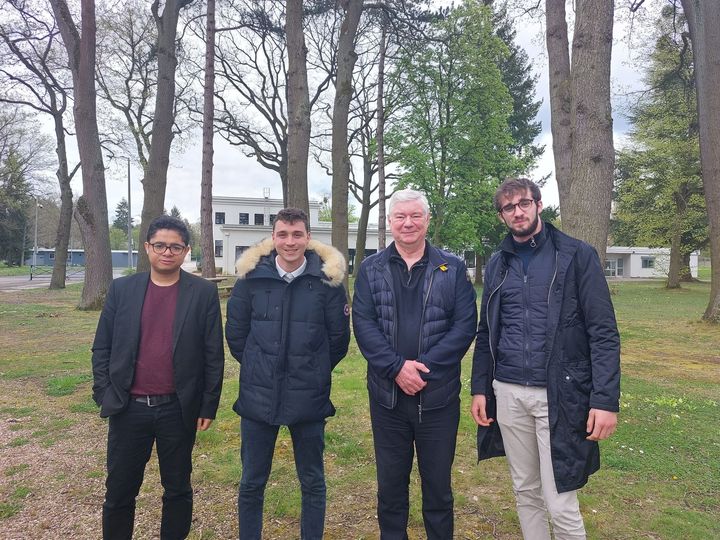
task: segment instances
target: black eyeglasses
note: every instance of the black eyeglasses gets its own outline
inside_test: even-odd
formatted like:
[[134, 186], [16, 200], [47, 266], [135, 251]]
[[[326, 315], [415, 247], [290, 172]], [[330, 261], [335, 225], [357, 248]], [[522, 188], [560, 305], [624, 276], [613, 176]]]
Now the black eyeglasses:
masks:
[[187, 246], [178, 244], [167, 244], [163, 242], [158, 242], [154, 243], [149, 243], [153, 250], [157, 254], [164, 254], [169, 248], [171, 255], [179, 255], [184, 251]]
[[529, 209], [535, 201], [534, 199], [522, 199], [515, 204], [511, 203], [501, 207], [500, 211], [504, 214], [509, 215], [514, 213], [516, 207], [520, 207], [520, 209], [524, 211]]

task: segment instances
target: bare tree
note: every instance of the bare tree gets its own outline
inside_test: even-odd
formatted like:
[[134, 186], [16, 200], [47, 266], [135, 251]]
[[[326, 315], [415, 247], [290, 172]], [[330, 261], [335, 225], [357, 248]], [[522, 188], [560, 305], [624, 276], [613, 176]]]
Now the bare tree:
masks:
[[[352, 77], [357, 57], [354, 46], [363, 5], [362, 0], [345, 0], [340, 3], [345, 12], [345, 18], [342, 24], [338, 43], [336, 89], [333, 111], [332, 132], [332, 158], [333, 170], [332, 193], [333, 202], [332, 215], [332, 245], [346, 256], [348, 252], [348, 187], [350, 175], [350, 160], [348, 150], [348, 114], [350, 102], [353, 96]], [[347, 290], [347, 274], [345, 278]]]
[[311, 129], [309, 93], [306, 56], [307, 50], [305, 43], [303, 21], [303, 0], [287, 0], [286, 5], [285, 31], [287, 42], [288, 65], [286, 94], [287, 98], [288, 128], [288, 143], [287, 147], [288, 157], [288, 205], [302, 209], [309, 214], [309, 205], [307, 175], [308, 157]]
[[[178, 21], [180, 10], [190, 4], [193, 0], [165, 0], [160, 14], [160, 0], [154, 0], [151, 9], [157, 29], [158, 80], [151, 137], [151, 144], [146, 172], [142, 180], [144, 195], [141, 217], [140, 238], [145, 238], [151, 221], [163, 213], [165, 199], [170, 150], [174, 135], [173, 131], [176, 96], [176, 83], [175, 78], [177, 66], [176, 45]], [[149, 269], [149, 260], [144, 250], [139, 250], [138, 271], [145, 271]]]
[[689, 26], [693, 48], [700, 136], [700, 154], [704, 191], [710, 231], [711, 261], [711, 284], [710, 299], [703, 318], [716, 323], [720, 321], [720, 144], [720, 92], [720, 66], [717, 57], [720, 46], [720, 3], [713, 0], [681, 0]]
[[78, 201], [76, 218], [80, 226], [86, 257], [84, 285], [79, 308], [96, 310], [101, 308], [112, 278], [112, 272], [104, 166], [98, 130], [95, 85], [95, 57], [96, 35], [95, 5], [93, 0], [80, 0], [80, 32], [75, 23], [65, 0], [49, 0], [66, 49], [73, 78], [74, 115], [83, 181], [83, 194]]
[[69, 73], [67, 69], [67, 60], [59, 40], [59, 31], [52, 20], [48, 21], [28, 3], [7, 3], [4, 22], [0, 26], [0, 39], [5, 46], [2, 56], [2, 67], [0, 71], [0, 83], [5, 89], [0, 101], [29, 108], [51, 117], [53, 121], [58, 168], [56, 174], [60, 189], [61, 203], [59, 221], [55, 238], [55, 259], [49, 287], [53, 289], [65, 288], [68, 247], [73, 211], [73, 199], [70, 183], [79, 167], [78, 163], [71, 172], [67, 159], [66, 132], [64, 120], [68, 102]]
[[[281, 181], [284, 205], [292, 204], [288, 196], [289, 135], [287, 101], [288, 70], [286, 56], [287, 45], [283, 22], [284, 12], [278, 4], [268, 1], [260, 2], [248, 0], [234, 4], [223, 15], [222, 21], [218, 26], [218, 44], [216, 50], [218, 66], [215, 95], [218, 103], [215, 124], [219, 134], [231, 144], [242, 148], [247, 157], [253, 157], [264, 167], [277, 173]], [[322, 32], [314, 32], [314, 25], [307, 36], [312, 38], [313, 57], [328, 53], [327, 40], [332, 34], [326, 25], [322, 25]], [[322, 71], [322, 75], [314, 78], [309, 104], [312, 110], [329, 85], [332, 74]]]
[[[215, 46], [215, 0], [207, 0], [206, 35], [205, 69], [204, 78], [204, 103], [202, 135], [203, 139], [201, 200], [201, 242], [203, 262], [202, 267], [202, 277], [215, 277], [212, 207], [213, 161], [214, 148], [213, 143], [214, 126]], [[230, 273], [227, 268], [224, 273]]]
[[563, 228], [566, 232], [591, 243], [603, 260], [606, 250], [613, 180], [614, 158], [610, 96], [610, 67], [614, 8], [613, 3], [602, 0], [587, 0], [577, 4], [571, 62], [565, 6], [565, 0], [546, 0], [547, 43], [550, 87], [551, 123], [555, 161], [555, 174], [558, 185]]

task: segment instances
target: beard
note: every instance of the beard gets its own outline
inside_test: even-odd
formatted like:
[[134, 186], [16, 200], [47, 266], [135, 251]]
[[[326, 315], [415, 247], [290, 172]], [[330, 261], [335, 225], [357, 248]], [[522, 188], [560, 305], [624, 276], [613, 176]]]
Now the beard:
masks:
[[539, 216], [537, 210], [533, 219], [526, 225], [518, 224], [519, 225], [509, 224], [506, 223], [506, 225], [513, 236], [518, 237], [528, 237], [534, 235], [538, 227], [539, 221]]

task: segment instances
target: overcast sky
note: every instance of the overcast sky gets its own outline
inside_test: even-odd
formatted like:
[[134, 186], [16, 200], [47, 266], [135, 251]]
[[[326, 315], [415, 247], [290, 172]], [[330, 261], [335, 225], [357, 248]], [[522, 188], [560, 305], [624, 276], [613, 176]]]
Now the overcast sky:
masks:
[[[215, 144], [213, 195], [262, 197], [264, 188], [269, 188], [271, 198], [281, 198], [282, 194], [279, 177], [271, 171], [262, 167], [253, 159], [245, 157], [239, 148], [231, 146], [216, 135]], [[558, 205], [557, 187], [554, 180], [548, 91], [547, 62], [541, 28], [538, 23], [530, 18], [518, 26], [518, 42], [528, 53], [533, 62], [534, 71], [538, 74], [537, 97], [543, 101], [538, 118], [544, 127], [538, 141], [547, 148], [531, 178], [538, 179], [550, 173], [551, 179], [543, 190], [543, 198], [546, 205]], [[171, 154], [165, 207], [169, 211], [175, 204], [184, 216], [192, 222], [199, 221], [200, 210], [201, 136], [199, 128], [194, 135], [184, 146], [184, 151]], [[640, 86], [640, 69], [636, 57], [640, 56], [636, 49], [628, 47], [623, 37], [628, 33], [626, 21], [617, 21], [615, 27], [615, 39], [612, 63], [613, 111], [616, 148], [620, 144], [627, 129], [627, 123], [621, 111], [621, 104], [625, 93]], [[117, 203], [127, 195], [126, 165], [118, 168], [111, 167], [106, 176], [109, 214], [112, 221]], [[310, 199], [318, 200], [326, 193], [330, 193], [331, 180], [321, 169], [314, 164], [312, 158], [309, 176]], [[139, 168], [132, 168], [131, 173], [132, 216], [139, 216], [142, 203], [141, 173]], [[73, 191], [77, 196], [81, 193], [82, 187], [79, 173], [73, 183]], [[625, 14], [618, 13], [616, 19], [624, 18]]]

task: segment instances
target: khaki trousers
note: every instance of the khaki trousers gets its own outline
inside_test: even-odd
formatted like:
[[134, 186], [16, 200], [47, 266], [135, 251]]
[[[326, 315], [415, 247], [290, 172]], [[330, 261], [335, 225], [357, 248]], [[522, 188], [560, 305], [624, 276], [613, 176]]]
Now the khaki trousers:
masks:
[[524, 540], [551, 540], [548, 519], [549, 514], [555, 540], [585, 539], [586, 535], [577, 497], [577, 491], [558, 493], [556, 489], [551, 459], [547, 391], [542, 387], [531, 387], [501, 382], [496, 380], [493, 384], [497, 402], [497, 421], [500, 427], [510, 470]]

